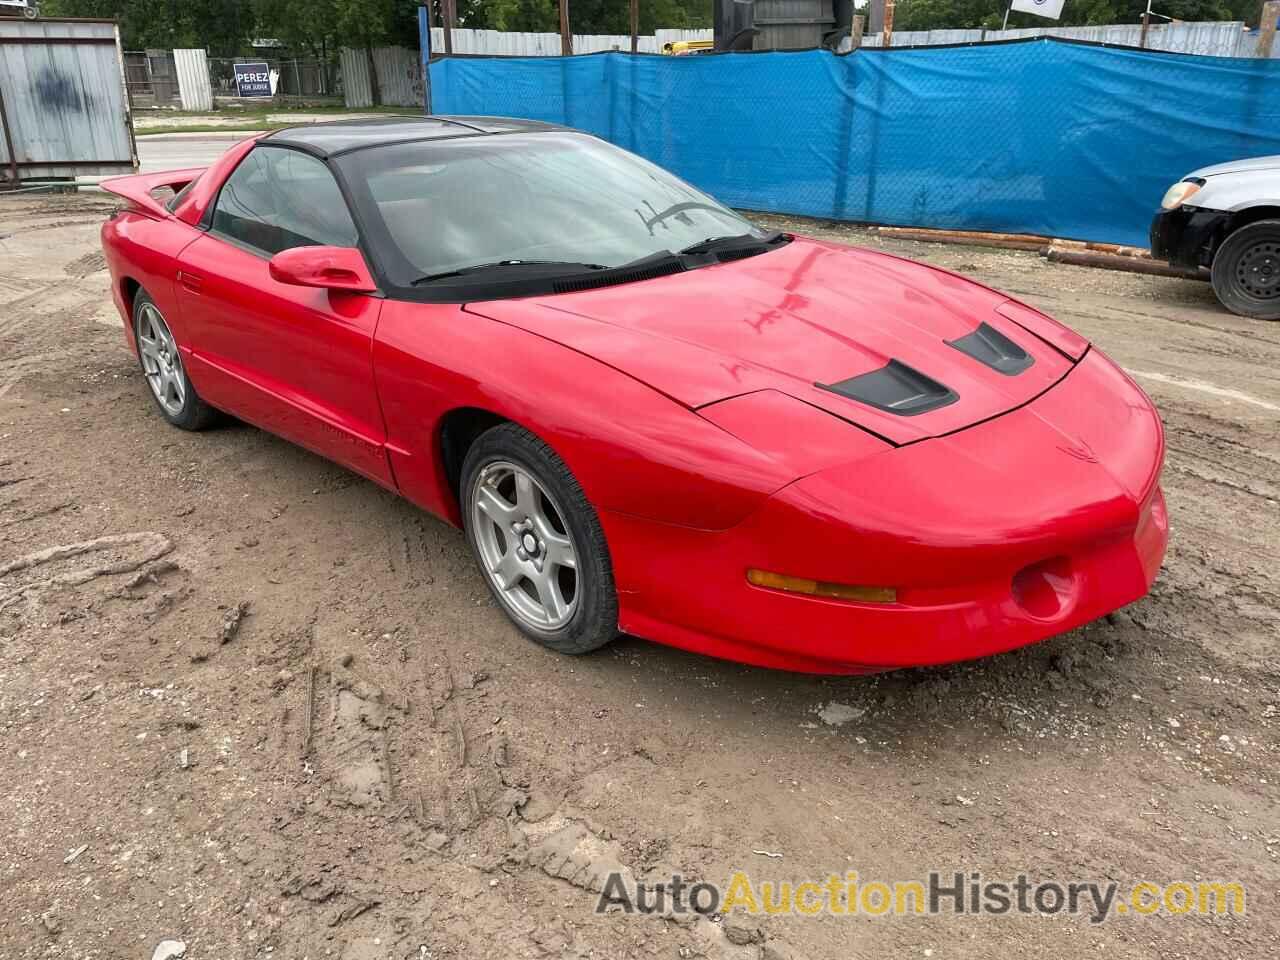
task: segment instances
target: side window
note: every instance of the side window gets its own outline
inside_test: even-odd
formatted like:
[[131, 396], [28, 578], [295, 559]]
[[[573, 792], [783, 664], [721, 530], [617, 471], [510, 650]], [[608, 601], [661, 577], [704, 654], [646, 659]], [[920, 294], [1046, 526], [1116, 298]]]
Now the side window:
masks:
[[357, 246], [357, 233], [344, 199], [331, 173], [320, 160], [294, 150], [261, 146], [251, 151], [227, 179], [219, 193], [212, 219], [212, 232], [271, 255], [295, 247], [311, 245]]

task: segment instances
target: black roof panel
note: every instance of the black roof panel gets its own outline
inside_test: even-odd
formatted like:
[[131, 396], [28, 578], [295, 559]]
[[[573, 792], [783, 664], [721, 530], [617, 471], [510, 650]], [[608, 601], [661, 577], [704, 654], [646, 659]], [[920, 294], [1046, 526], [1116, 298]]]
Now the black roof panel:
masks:
[[314, 154], [325, 157], [365, 147], [426, 140], [563, 129], [554, 125], [537, 121], [499, 117], [389, 116], [318, 123], [280, 129], [263, 138], [264, 142], [298, 147]]

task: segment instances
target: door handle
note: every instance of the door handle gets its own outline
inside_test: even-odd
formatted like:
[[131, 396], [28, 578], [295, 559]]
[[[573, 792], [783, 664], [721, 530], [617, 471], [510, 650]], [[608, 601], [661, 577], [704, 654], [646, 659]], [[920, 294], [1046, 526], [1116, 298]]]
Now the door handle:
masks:
[[183, 270], [179, 270], [177, 276], [178, 282], [187, 290], [194, 293], [199, 293], [201, 290], [201, 278]]

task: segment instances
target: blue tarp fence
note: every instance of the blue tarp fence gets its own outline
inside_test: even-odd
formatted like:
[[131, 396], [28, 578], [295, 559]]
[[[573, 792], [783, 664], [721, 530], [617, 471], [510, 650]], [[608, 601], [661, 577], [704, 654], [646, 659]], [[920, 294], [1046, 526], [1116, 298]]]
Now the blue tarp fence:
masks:
[[1198, 166], [1280, 151], [1280, 60], [1203, 57], [1040, 39], [958, 47], [863, 50], [847, 57], [816, 51], [675, 57], [610, 53], [564, 58], [445, 58], [429, 65], [433, 113], [516, 116], [564, 124], [591, 132], [664, 166], [729, 205], [745, 209], [885, 224], [1041, 234], [1146, 246], [1149, 221], [1167, 187]]

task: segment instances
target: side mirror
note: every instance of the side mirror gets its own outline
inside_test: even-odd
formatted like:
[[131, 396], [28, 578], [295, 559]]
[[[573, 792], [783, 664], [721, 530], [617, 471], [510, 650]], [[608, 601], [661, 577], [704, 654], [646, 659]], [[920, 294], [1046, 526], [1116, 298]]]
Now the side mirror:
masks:
[[272, 278], [279, 282], [294, 285], [357, 292], [375, 292], [377, 286], [360, 251], [356, 247], [304, 246], [286, 250], [274, 255], [269, 263], [269, 271]]

